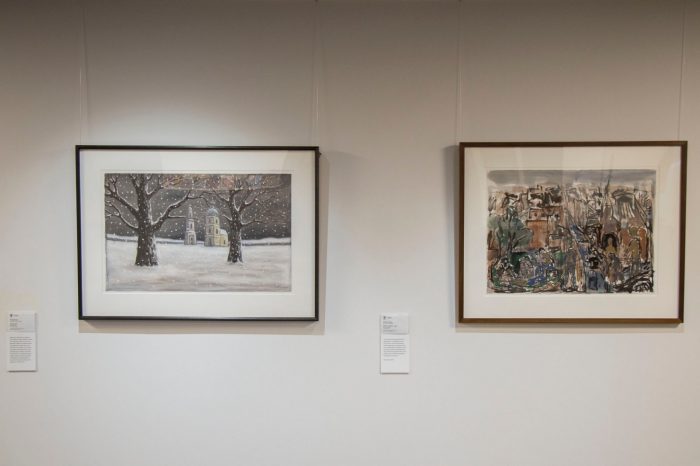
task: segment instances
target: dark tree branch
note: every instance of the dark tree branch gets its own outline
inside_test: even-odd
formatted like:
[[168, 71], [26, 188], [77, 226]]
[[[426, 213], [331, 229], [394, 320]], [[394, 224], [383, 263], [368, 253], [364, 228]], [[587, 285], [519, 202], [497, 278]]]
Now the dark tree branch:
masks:
[[[125, 218], [123, 213], [117, 206], [110, 202], [105, 205], [105, 213], [108, 218], [115, 217], [117, 218], [128, 227], [137, 232], [138, 227], [130, 222]], [[108, 210], [108, 208], [114, 209], [112, 211]]]
[[215, 190], [211, 192], [223, 202], [227, 204], [229, 203], [229, 199], [225, 197], [221, 194]]
[[161, 227], [164, 222], [170, 218], [178, 218], [171, 215], [172, 211], [183, 205], [186, 201], [201, 197], [199, 196], [192, 196], [192, 191], [187, 191], [187, 193], [179, 200], [169, 205], [165, 210], [159, 217], [152, 225], [157, 231]]
[[[231, 204], [236, 211], [240, 211], [241, 206], [243, 201], [247, 195], [239, 196], [239, 194], [247, 192], [245, 188], [236, 188], [238, 189], [228, 190], [232, 201]], [[236, 203], [236, 198], [238, 196], [239, 200]]]
[[257, 192], [251, 199], [250, 197], [250, 193], [251, 195], [252, 191], [249, 191], [247, 195], [243, 198], [243, 208], [247, 207], [247, 206], [251, 205], [257, 201], [261, 193]]
[[255, 218], [255, 219], [247, 221], [248, 222], [241, 222], [241, 226], [247, 226], [253, 224], [262, 224], [267, 223], [263, 220], [262, 220]]
[[105, 182], [105, 187], [106, 191], [105, 196], [112, 199], [117, 201], [127, 208], [134, 217], [138, 217], [138, 209], [131, 204], [119, 193], [117, 184], [118, 178], [116, 177], [112, 177], [109, 182]]
[[129, 174], [129, 177], [132, 183], [136, 189], [137, 189], [141, 188], [140, 177], [140, 175], [136, 174]]
[[[266, 201], [271, 199], [273, 194], [282, 186], [277, 186], [271, 187], [260, 188], [260, 191], [257, 191], [254, 197], [250, 198], [249, 194], [245, 200], [239, 211], [242, 213], [249, 207], [255, 204], [259, 201]], [[263, 197], [266, 195], [271, 195], [268, 197]]]
[[[147, 199], [150, 199], [158, 192], [163, 188], [162, 181], [160, 175], [154, 175], [148, 174], [150, 175], [146, 175], [146, 181], [145, 192]], [[152, 184], [155, 185], [151, 188], [148, 186]], [[151, 183], [151, 180], [155, 181], [155, 183]]]

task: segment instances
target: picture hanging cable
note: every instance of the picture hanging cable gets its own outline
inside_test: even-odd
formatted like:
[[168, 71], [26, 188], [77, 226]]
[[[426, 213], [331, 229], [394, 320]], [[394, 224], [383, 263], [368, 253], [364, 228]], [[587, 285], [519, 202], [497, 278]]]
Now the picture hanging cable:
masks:
[[457, 44], [456, 51], [457, 55], [456, 72], [456, 95], [455, 118], [455, 124], [454, 133], [455, 141], [458, 145], [461, 139], [462, 121], [462, 52], [462, 41], [463, 5], [462, 0], [459, 0], [458, 4], [457, 25], [456, 35], [457, 39]]
[[684, 79], [685, 59], [685, 45], [686, 23], [687, 1], [684, 0], [681, 25], [681, 47], [680, 68], [679, 87], [677, 129], [677, 139], [680, 140], [681, 138], [682, 104], [682, 99]]
[[88, 76], [87, 65], [88, 61], [87, 38], [87, 12], [84, 2], [80, 2], [81, 16], [81, 34], [80, 41], [81, 47], [79, 61], [80, 65], [79, 74], [79, 126], [79, 143], [84, 144], [87, 132], [88, 108]]
[[318, 55], [320, 54], [319, 47], [320, 26], [319, 11], [319, 1], [315, 0], [313, 8], [313, 26], [312, 49], [312, 103], [311, 114], [310, 137], [311, 145], [319, 145], [319, 76], [320, 71], [318, 65], [319, 59]]

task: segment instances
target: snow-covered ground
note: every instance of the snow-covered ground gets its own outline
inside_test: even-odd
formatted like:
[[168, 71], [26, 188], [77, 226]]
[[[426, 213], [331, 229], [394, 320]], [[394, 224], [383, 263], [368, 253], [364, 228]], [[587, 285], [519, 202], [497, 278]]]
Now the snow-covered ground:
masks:
[[[263, 238], [261, 239], [246, 239], [242, 240], [242, 245], [261, 245], [284, 244], [291, 244], [291, 238]], [[136, 242], [137, 238], [134, 236], [121, 236], [113, 234], [107, 234], [107, 240], [130, 242]], [[156, 242], [159, 244], [163, 243], [178, 244], [183, 244], [183, 239], [173, 239], [156, 237]], [[198, 241], [198, 243], [203, 244], [203, 241]]]
[[201, 243], [194, 246], [186, 246], [180, 242], [162, 242], [159, 238], [157, 246], [159, 265], [151, 267], [135, 267], [136, 241], [107, 239], [106, 243], [107, 271], [107, 291], [289, 291], [291, 287], [291, 246], [288, 239], [286, 244], [266, 244], [263, 239], [242, 246], [244, 263], [231, 264], [227, 262], [228, 247], [205, 247]]

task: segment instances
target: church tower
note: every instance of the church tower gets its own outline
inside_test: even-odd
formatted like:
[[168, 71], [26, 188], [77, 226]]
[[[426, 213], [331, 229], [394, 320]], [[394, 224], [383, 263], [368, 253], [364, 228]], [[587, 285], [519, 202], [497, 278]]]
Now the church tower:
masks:
[[206, 213], [205, 234], [205, 238], [204, 245], [209, 247], [228, 246], [228, 239], [227, 232], [220, 228], [219, 210], [211, 206]]
[[220, 226], [219, 223], [219, 213], [217, 209], [213, 207], [210, 207], [207, 212], [206, 216], [205, 235], [205, 246], [216, 246], [216, 237], [219, 233]]
[[186, 220], [186, 226], [184, 242], [185, 245], [196, 245], [197, 242], [196, 235], [194, 218], [192, 209], [189, 205]]

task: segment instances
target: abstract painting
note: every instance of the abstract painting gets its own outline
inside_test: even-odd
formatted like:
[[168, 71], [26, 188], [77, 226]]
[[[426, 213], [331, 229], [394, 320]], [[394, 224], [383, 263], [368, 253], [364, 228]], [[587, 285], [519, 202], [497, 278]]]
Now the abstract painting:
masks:
[[653, 232], [654, 198], [656, 173], [652, 170], [584, 170], [577, 171], [550, 170], [496, 170], [488, 172], [489, 185], [487, 253], [488, 292], [501, 293], [589, 293], [652, 292], [654, 284], [653, 253]]
[[458, 299], [458, 321], [467, 323], [681, 323], [683, 316], [683, 303], [687, 142], [683, 141], [624, 142], [460, 143], [460, 209]]

